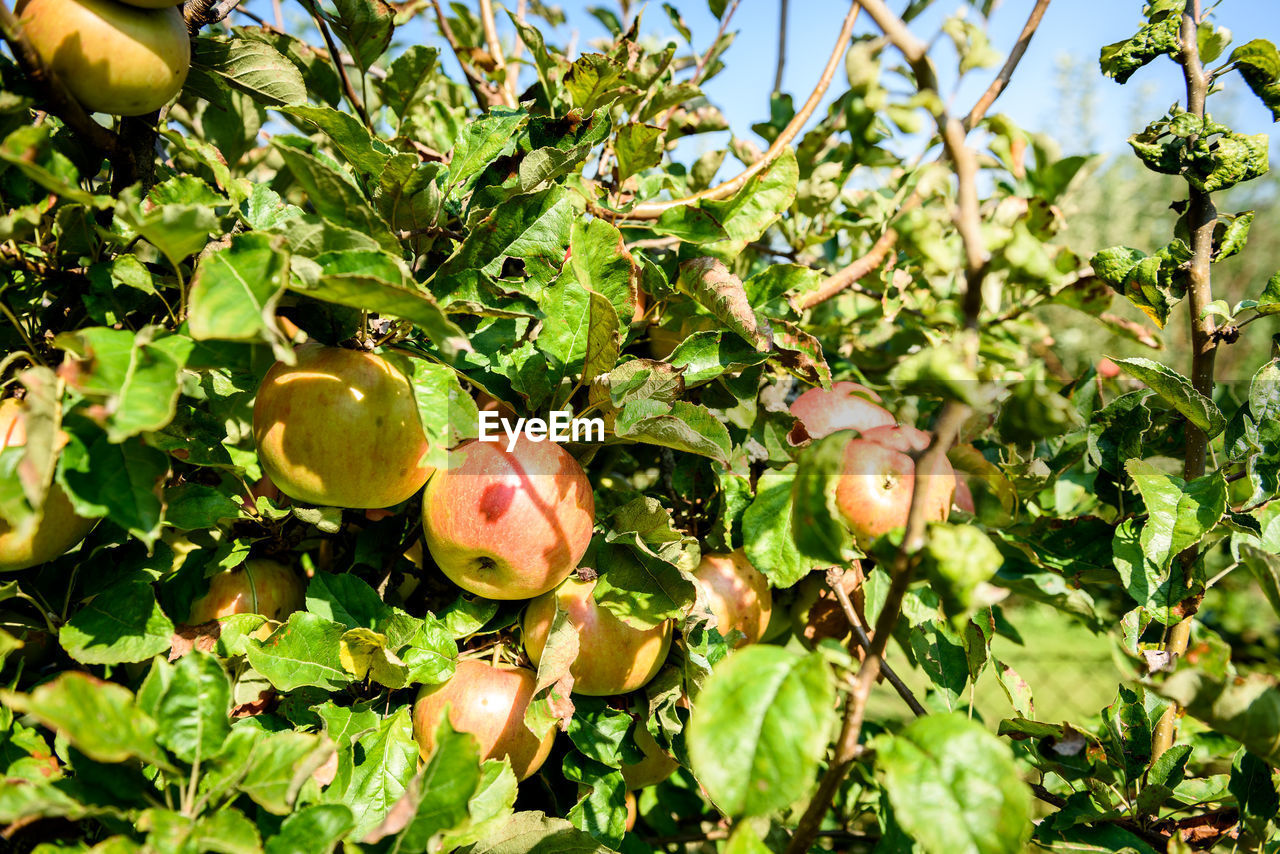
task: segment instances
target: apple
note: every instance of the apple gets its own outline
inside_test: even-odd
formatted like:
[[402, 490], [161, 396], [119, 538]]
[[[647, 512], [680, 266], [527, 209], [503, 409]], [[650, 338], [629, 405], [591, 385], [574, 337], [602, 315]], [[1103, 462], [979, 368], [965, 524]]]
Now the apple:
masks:
[[[14, 571], [28, 568], [57, 558], [84, 539], [97, 521], [77, 516], [68, 496], [56, 482], [47, 491], [43, 505], [19, 527], [12, 526], [9, 521], [0, 516], [0, 571]], [[0, 402], [0, 450], [25, 446], [27, 439], [23, 404], [13, 398]], [[55, 441], [59, 449], [67, 443], [67, 435], [61, 432]]]
[[879, 536], [906, 525], [915, 488], [920, 485], [925, 491], [924, 513], [927, 521], [943, 521], [949, 516], [956, 480], [951, 464], [941, 456], [931, 472], [919, 472], [910, 453], [924, 451], [931, 441], [929, 433], [907, 426], [886, 426], [863, 430], [860, 437], [851, 439], [845, 447], [842, 473], [836, 486], [836, 503], [842, 517], [859, 547], [866, 550]]
[[670, 777], [680, 765], [662, 749], [647, 729], [644, 721], [639, 721], [634, 728], [634, 742], [644, 755], [642, 760], [634, 764], [623, 764], [621, 770], [627, 789], [632, 791], [658, 784]]
[[450, 723], [456, 730], [474, 735], [480, 743], [481, 759], [508, 758], [519, 781], [537, 772], [549, 754], [556, 734], [554, 726], [540, 739], [524, 725], [524, 716], [536, 688], [536, 674], [528, 668], [497, 666], [471, 658], [459, 662], [454, 676], [443, 685], [423, 686], [418, 693], [413, 710], [413, 731], [423, 759], [428, 759], [435, 749], [435, 734], [447, 707]]
[[741, 646], [759, 641], [768, 627], [772, 610], [772, 592], [766, 577], [752, 566], [741, 548], [729, 554], [705, 554], [692, 575], [705, 594], [719, 632], [726, 637], [736, 628], [745, 635], [736, 646]]
[[388, 361], [373, 353], [309, 344], [298, 347], [296, 365], [277, 362], [265, 376], [259, 388], [253, 411], [253, 430], [262, 469], [281, 492], [291, 498], [313, 504], [358, 509], [384, 508], [405, 501], [421, 488], [433, 470], [425, 461], [428, 446], [408, 379]]
[[293, 612], [303, 608], [305, 601], [305, 584], [301, 576], [290, 568], [273, 560], [258, 558], [248, 560], [237, 567], [220, 572], [210, 578], [207, 592], [192, 602], [186, 623], [194, 625], [242, 613], [260, 614], [274, 621], [283, 621]]
[[55, 73], [85, 110], [127, 116], [148, 114], [162, 107], [183, 87], [190, 65], [190, 37], [180, 9], [169, 3], [167, 8], [140, 8], [111, 0], [31, 0], [19, 6], [21, 28], [45, 64]]
[[672, 639], [672, 624], [669, 620], [651, 628], [637, 629], [625, 623], [594, 601], [595, 580], [583, 581], [575, 576], [568, 579], [556, 589], [533, 600], [526, 609], [522, 624], [525, 651], [536, 665], [540, 663], [558, 604], [575, 628], [579, 639], [579, 652], [570, 669], [574, 680], [573, 693], [591, 696], [611, 696], [636, 690], [651, 680], [657, 673], [666, 659]]
[[861, 431], [895, 424], [895, 418], [879, 404], [881, 398], [876, 392], [860, 384], [849, 381], [835, 382], [829, 390], [818, 387], [808, 389], [791, 404], [790, 411], [799, 421], [788, 436], [793, 444], [801, 444], [807, 439], [819, 439], [838, 431], [849, 429]]
[[465, 590], [490, 599], [509, 600], [533, 598], [553, 589], [575, 569], [589, 545], [594, 524], [594, 499], [590, 482], [578, 461], [555, 443], [531, 441], [522, 437], [510, 452], [504, 436], [500, 442], [467, 441], [449, 453], [448, 463], [429, 480], [423, 499], [423, 537], [429, 553], [446, 576]]

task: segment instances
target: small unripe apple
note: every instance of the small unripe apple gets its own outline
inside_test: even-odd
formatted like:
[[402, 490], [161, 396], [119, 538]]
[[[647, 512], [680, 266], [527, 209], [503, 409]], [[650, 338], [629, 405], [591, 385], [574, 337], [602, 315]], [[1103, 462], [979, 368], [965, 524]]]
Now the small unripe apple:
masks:
[[926, 450], [931, 440], [929, 434], [909, 426], [888, 426], [864, 430], [859, 438], [851, 439], [845, 448], [842, 473], [836, 486], [836, 503], [842, 517], [859, 547], [865, 550], [880, 536], [905, 525], [908, 520], [914, 489], [924, 489], [924, 514], [927, 521], [943, 521], [948, 517], [955, 488], [955, 474], [946, 457], [939, 457], [931, 472], [917, 471], [916, 463], [908, 453]]
[[679, 766], [676, 760], [663, 751], [646, 727], [644, 721], [638, 721], [634, 729], [634, 742], [644, 755], [642, 760], [634, 764], [623, 764], [621, 771], [627, 790], [637, 790], [658, 784], [672, 775]]
[[772, 610], [772, 592], [766, 577], [751, 565], [741, 548], [729, 554], [705, 554], [693, 574], [694, 579], [703, 590], [721, 635], [726, 637], [736, 628], [746, 637], [739, 639], [738, 647], [759, 641], [768, 627]]
[[529, 777], [542, 766], [550, 752], [555, 735], [554, 726], [540, 739], [524, 725], [524, 716], [536, 688], [536, 674], [527, 668], [498, 666], [472, 659], [459, 662], [454, 676], [443, 685], [423, 686], [418, 693], [413, 712], [413, 731], [423, 759], [428, 759], [435, 750], [435, 734], [447, 707], [450, 722], [454, 729], [474, 735], [479, 742], [482, 760], [508, 758], [519, 781]]
[[167, 8], [140, 8], [111, 0], [31, 0], [19, 6], [22, 29], [38, 54], [87, 111], [127, 116], [147, 114], [162, 107], [183, 87], [190, 65], [190, 37], [181, 12], [174, 3], [166, 3]]
[[[16, 571], [56, 559], [85, 538], [97, 520], [83, 518], [77, 515], [67, 495], [59, 485], [55, 483], [48, 488], [42, 507], [34, 508], [36, 514], [15, 527], [7, 520], [0, 516], [0, 571]], [[0, 402], [0, 450], [26, 446], [27, 437], [23, 404], [13, 398]], [[67, 436], [63, 432], [54, 440], [59, 448], [66, 444]]]
[[521, 438], [510, 452], [505, 443], [470, 441], [449, 452], [448, 463], [429, 480], [423, 499], [423, 538], [429, 552], [444, 574], [465, 590], [489, 599], [510, 600], [531, 598], [552, 590], [575, 569], [589, 545], [594, 524], [594, 501], [591, 484], [581, 466], [570, 454], [552, 442], [538, 442]]
[[283, 621], [292, 613], [303, 608], [305, 603], [305, 584], [301, 576], [291, 568], [272, 560], [257, 558], [248, 560], [236, 567], [220, 572], [210, 578], [208, 591], [193, 601], [190, 607], [187, 624], [194, 625], [229, 616], [246, 613], [262, 615], [273, 621]]
[[835, 382], [829, 390], [818, 387], [808, 389], [791, 404], [790, 411], [799, 421], [788, 437], [793, 444], [799, 444], [808, 439], [819, 439], [838, 431], [849, 429], [861, 431], [895, 424], [894, 416], [878, 404], [882, 400], [876, 392], [858, 383], [847, 381]]
[[313, 504], [356, 509], [384, 508], [405, 501], [421, 488], [433, 470], [425, 461], [428, 447], [411, 386], [403, 374], [387, 360], [373, 353], [309, 344], [296, 348], [297, 364], [275, 363], [265, 376], [258, 391], [253, 414], [254, 436], [263, 470], [280, 491], [291, 498]]
[[670, 620], [648, 629], [634, 628], [614, 616], [608, 609], [596, 604], [592, 595], [596, 582], [570, 577], [560, 587], [533, 600], [526, 610], [522, 624], [525, 651], [536, 665], [540, 663], [558, 604], [576, 630], [579, 638], [579, 653], [569, 670], [574, 678], [573, 693], [592, 696], [611, 696], [636, 690], [651, 680], [665, 661], [672, 640], [672, 625]]

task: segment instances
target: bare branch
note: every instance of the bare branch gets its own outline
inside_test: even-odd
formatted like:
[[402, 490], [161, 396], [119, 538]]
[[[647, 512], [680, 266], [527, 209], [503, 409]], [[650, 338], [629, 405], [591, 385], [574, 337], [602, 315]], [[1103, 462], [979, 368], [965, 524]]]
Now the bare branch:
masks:
[[895, 245], [899, 235], [893, 228], [888, 228], [867, 253], [839, 271], [825, 279], [818, 289], [802, 295], [792, 300], [793, 307], [800, 311], [810, 309], [853, 287], [863, 278], [881, 267]]
[[976, 103], [964, 120], [965, 130], [970, 130], [978, 124], [1009, 83], [1031, 40], [1038, 28], [1051, 0], [1038, 0], [1035, 5], [1008, 58], [995, 79]]
[[643, 203], [622, 215], [591, 204], [592, 213], [603, 218], [633, 221], [657, 220], [665, 211], [706, 200], [722, 200], [731, 196], [739, 190], [755, 175], [773, 163], [791, 143], [814, 112], [828, 88], [847, 49], [861, 5], [855, 0], [846, 16], [834, 49], [814, 90], [804, 104], [761, 158], [734, 178], [690, 196], [666, 201]]
[[372, 125], [368, 114], [360, 98], [355, 91], [348, 74], [340, 51], [328, 28], [323, 19], [318, 13], [313, 12], [312, 17], [324, 40], [332, 63], [338, 74], [348, 101], [359, 116], [366, 127], [372, 130]]
[[488, 51], [493, 60], [496, 70], [504, 81], [498, 90], [504, 105], [513, 108], [517, 105], [515, 95], [510, 82], [506, 75], [506, 64], [500, 40], [497, 33], [492, 0], [479, 0], [480, 14]]
[[[848, 594], [840, 582], [845, 571], [838, 568], [833, 568], [827, 571], [827, 582], [845, 614], [846, 619], [850, 623], [854, 640], [865, 652], [870, 652], [872, 643]], [[918, 717], [926, 715], [927, 711], [887, 662], [881, 661], [880, 670], [914, 714]]]
[[786, 62], [786, 51], [787, 29], [789, 13], [789, 0], [780, 0], [780, 13], [778, 43], [778, 55], [773, 90], [773, 94], [781, 94], [783, 75]]
[[450, 25], [439, 0], [432, 0], [441, 34], [449, 45], [457, 60], [480, 106], [485, 108], [505, 104], [503, 95], [472, 66]]
[[183, 14], [189, 33], [193, 36], [203, 28], [220, 22], [230, 15], [240, 4], [242, 0], [189, 0], [183, 6]]

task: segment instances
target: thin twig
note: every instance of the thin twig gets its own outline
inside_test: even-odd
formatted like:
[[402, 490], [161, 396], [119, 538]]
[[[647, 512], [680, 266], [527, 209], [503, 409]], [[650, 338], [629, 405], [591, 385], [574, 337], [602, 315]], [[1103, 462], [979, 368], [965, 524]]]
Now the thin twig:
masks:
[[895, 245], [899, 235], [893, 228], [888, 228], [866, 254], [834, 274], [826, 278], [816, 290], [801, 295], [792, 300], [792, 305], [799, 311], [808, 310], [834, 297], [845, 290], [855, 286], [858, 281], [881, 267]]
[[786, 58], [786, 51], [787, 29], [789, 13], [789, 0], [780, 0], [780, 12], [778, 42], [778, 53], [773, 90], [774, 95], [781, 94]]
[[494, 14], [492, 0], [479, 0], [480, 16], [488, 50], [493, 60], [496, 72], [502, 78], [502, 83], [498, 88], [504, 105], [512, 108], [516, 106], [515, 94], [506, 75], [506, 64], [500, 40], [498, 36]]
[[20, 24], [4, 0], [0, 0], [0, 33], [11, 49], [15, 59], [26, 75], [42, 92], [49, 112], [58, 116], [82, 139], [114, 160], [127, 156], [116, 134], [94, 121], [53, 71], [46, 65], [24, 33]]
[[342, 59], [342, 55], [322, 17], [317, 13], [313, 12], [312, 17], [326, 44], [331, 62], [339, 76], [347, 99], [359, 116], [366, 127], [372, 131], [373, 127], [362, 101], [354, 89], [346, 70], [346, 66]]
[[[1213, 235], [1217, 214], [1212, 197], [1189, 181], [1188, 227], [1191, 233], [1188, 298], [1192, 343], [1192, 382], [1194, 389], [1211, 400], [1215, 384], [1214, 365], [1217, 345], [1214, 318], [1204, 310], [1213, 302], [1211, 274]], [[1197, 33], [1200, 20], [1198, 0], [1187, 0], [1181, 19], [1179, 63], [1183, 67], [1187, 96], [1187, 112], [1203, 119], [1209, 83], [1199, 55]], [[1198, 597], [1189, 596], [1180, 603], [1182, 619], [1168, 629], [1164, 641], [1164, 648], [1170, 664], [1187, 651], [1192, 618], [1199, 605]], [[1206, 469], [1208, 435], [1194, 424], [1187, 423], [1183, 478], [1189, 481], [1202, 476]], [[1152, 762], [1173, 744], [1179, 707], [1172, 702], [1157, 725], [1152, 742]], [[1178, 556], [1184, 568], [1184, 577], [1189, 580], [1195, 577], [1191, 570], [1198, 557], [1198, 549], [1194, 545]], [[1195, 138], [1187, 140], [1188, 146], [1194, 146]]]
[[[848, 594], [840, 582], [845, 570], [833, 568], [827, 571], [827, 581], [829, 586], [843, 610], [847, 620], [851, 624], [853, 637], [859, 646], [867, 653], [871, 650], [872, 642], [865, 630]], [[881, 661], [880, 670], [914, 714], [918, 717], [926, 715], [927, 711], [887, 662]]]
[[1035, 5], [1008, 58], [995, 79], [976, 103], [964, 120], [965, 130], [970, 130], [977, 125], [1007, 86], [1011, 78], [1041, 22], [1051, 0], [1038, 0]]
[[503, 97], [496, 86], [492, 85], [479, 74], [467, 59], [463, 48], [453, 32], [439, 0], [432, 0], [441, 34], [449, 45], [457, 60], [480, 106], [486, 108], [504, 104]]
[[[697, 58], [694, 73], [688, 82], [695, 86], [700, 82], [712, 54], [719, 45], [739, 4], [740, 0], [734, 0], [731, 6], [726, 10], [721, 19], [716, 36], [706, 51]], [[667, 128], [672, 117], [678, 108], [678, 105], [672, 105], [656, 125], [663, 129]]]
[[615, 213], [591, 204], [593, 214], [609, 219], [622, 219], [632, 221], [657, 220], [665, 211], [706, 200], [722, 200], [735, 194], [754, 176], [772, 164], [791, 143], [816, 109], [835, 75], [848, 46], [861, 4], [855, 0], [846, 16], [834, 49], [815, 88], [805, 103], [779, 135], [762, 157], [738, 175], [718, 185], [686, 197], [664, 201], [643, 203], [623, 214]]
[[[508, 81], [512, 94], [518, 99], [521, 65], [517, 62], [521, 57], [525, 46], [522, 38], [517, 30], [514, 40], [508, 67]], [[526, 24], [528, 0], [518, 0], [515, 16], [515, 20], [520, 24]]]

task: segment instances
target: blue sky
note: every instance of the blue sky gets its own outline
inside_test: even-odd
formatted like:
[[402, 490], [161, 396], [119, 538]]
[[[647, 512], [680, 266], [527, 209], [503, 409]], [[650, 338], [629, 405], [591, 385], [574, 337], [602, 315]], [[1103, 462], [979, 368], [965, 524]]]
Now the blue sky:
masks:
[[[1142, 0], [1053, 0], [1014, 80], [995, 107], [1028, 129], [1051, 132], [1071, 147], [1073, 138], [1081, 148], [1090, 136], [1099, 150], [1118, 151], [1135, 128], [1135, 116], [1153, 120], [1183, 94], [1178, 68], [1166, 59], [1142, 70], [1123, 87], [1101, 76], [1096, 67], [1100, 46], [1125, 38], [1135, 32], [1141, 16]], [[742, 0], [729, 28], [738, 34], [725, 59], [727, 69], [704, 87], [709, 98], [723, 110], [736, 134], [751, 137], [750, 124], [766, 118], [776, 59], [779, 0]], [[792, 0], [784, 87], [799, 103], [808, 95], [830, 51], [848, 5], [844, 0]], [[1086, 61], [1096, 96], [1096, 123], [1084, 134], [1063, 124], [1057, 92], [1057, 64], [1064, 56]], [[1280, 43], [1280, 0], [1225, 0], [1216, 11], [1216, 20], [1234, 32], [1237, 44], [1259, 36]], [[606, 29], [584, 10], [590, 6], [617, 7], [613, 0], [560, 0], [570, 24], [550, 39], [564, 45], [576, 27], [578, 51], [589, 50], [591, 41], [607, 36]], [[1001, 0], [993, 13], [989, 31], [993, 45], [1003, 56], [1017, 38], [1033, 0]], [[700, 51], [709, 44], [718, 27], [704, 0], [672, 0], [690, 27]], [[1243, 133], [1271, 132], [1270, 114], [1254, 99], [1239, 98], [1230, 101], [1231, 120]], [[912, 26], [925, 39], [936, 35], [940, 22], [965, 4], [962, 0], [940, 0]], [[660, 39], [678, 38], [658, 0], [644, 4], [642, 32]], [[994, 70], [971, 71], [956, 96], [957, 109], [966, 109], [987, 85]], [[438, 43], [433, 16], [426, 14], [400, 32], [399, 38], [414, 39], [418, 27], [429, 43]], [[955, 63], [944, 49], [936, 54], [945, 90], [951, 87]], [[863, 13], [855, 31], [875, 32], [874, 23]], [[724, 142], [721, 136], [700, 142], [699, 149]], [[1238, 78], [1233, 77], [1229, 88], [1243, 88]]]

